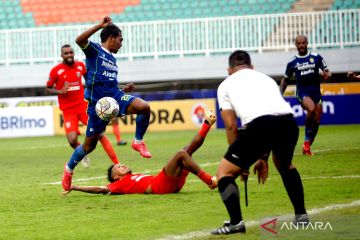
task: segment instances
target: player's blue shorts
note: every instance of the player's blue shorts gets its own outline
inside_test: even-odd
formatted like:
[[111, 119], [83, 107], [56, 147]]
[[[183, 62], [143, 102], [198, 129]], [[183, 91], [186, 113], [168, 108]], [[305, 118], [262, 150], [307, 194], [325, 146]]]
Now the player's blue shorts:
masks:
[[304, 97], [310, 97], [316, 105], [317, 104], [321, 104], [322, 99], [320, 89], [318, 88], [314, 88], [308, 87], [310, 88], [297, 88], [296, 96], [299, 102], [302, 103]]
[[[95, 108], [96, 102], [94, 103], [90, 103], [89, 102], [87, 111], [88, 117], [88, 123], [86, 132], [86, 136], [90, 137], [91, 136], [101, 133], [105, 131], [106, 127], [109, 123], [109, 121], [105, 121], [99, 118], [96, 113]], [[121, 94], [121, 96], [115, 99], [118, 102], [119, 106], [119, 112], [118, 116], [122, 116], [126, 115], [126, 110], [130, 103], [136, 99], [134, 96], [126, 94]]]

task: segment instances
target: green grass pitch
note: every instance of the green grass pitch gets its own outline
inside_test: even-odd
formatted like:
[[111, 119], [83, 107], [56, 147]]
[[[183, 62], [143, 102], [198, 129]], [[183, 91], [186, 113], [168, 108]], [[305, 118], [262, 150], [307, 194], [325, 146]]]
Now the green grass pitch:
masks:
[[[202, 239], [311, 239], [360, 239], [360, 231], [357, 225], [360, 221], [360, 204], [345, 208], [331, 209], [309, 216], [313, 220], [330, 222], [333, 229], [287, 233], [282, 237], [261, 231], [258, 223], [249, 226], [245, 235], [236, 234], [231, 236], [214, 237], [207, 234], [212, 228], [219, 227], [228, 217], [217, 190], [212, 191], [194, 176], [190, 175], [182, 191], [178, 194], [160, 195], [126, 195], [120, 196], [98, 195], [74, 192], [65, 197], [60, 194], [62, 189], [60, 183], [64, 166], [72, 152], [64, 136], [51, 137], [0, 139], [1, 184], [0, 201], [0, 239], [185, 239], [189, 238]], [[315, 143], [312, 148], [315, 154], [312, 158], [301, 155], [301, 146], [304, 132], [302, 127], [294, 161], [303, 179], [306, 205], [307, 209], [320, 209], [338, 204], [349, 204], [360, 200], [360, 125], [348, 125], [344, 126], [321, 126]], [[291, 214], [293, 210], [279, 176], [270, 160], [270, 175], [265, 185], [259, 185], [252, 173], [248, 184], [249, 206], [245, 208], [243, 183], [238, 180], [244, 221], [260, 221], [266, 218]], [[121, 161], [129, 166], [136, 172], [155, 174], [175, 152], [187, 144], [194, 135], [194, 131], [148, 132], [145, 138], [153, 156], [151, 159], [143, 159], [128, 146], [114, 146]], [[215, 175], [218, 163], [226, 150], [226, 139], [224, 130], [211, 130], [202, 148], [197, 151], [193, 157], [206, 170]], [[81, 185], [107, 185], [105, 174], [110, 162], [99, 143], [96, 150], [90, 154], [91, 167], [85, 170], [80, 163], [75, 170], [74, 183]], [[123, 134], [123, 138], [130, 142], [133, 134]], [[114, 136], [108, 136], [115, 142]]]

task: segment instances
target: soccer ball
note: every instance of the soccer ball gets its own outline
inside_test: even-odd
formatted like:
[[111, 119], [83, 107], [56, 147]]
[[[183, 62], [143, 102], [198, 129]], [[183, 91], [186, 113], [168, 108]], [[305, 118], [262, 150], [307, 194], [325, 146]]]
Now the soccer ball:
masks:
[[117, 102], [114, 98], [110, 97], [104, 97], [97, 101], [95, 108], [97, 116], [101, 119], [105, 121], [109, 121], [113, 118], [117, 116], [119, 112], [119, 106]]

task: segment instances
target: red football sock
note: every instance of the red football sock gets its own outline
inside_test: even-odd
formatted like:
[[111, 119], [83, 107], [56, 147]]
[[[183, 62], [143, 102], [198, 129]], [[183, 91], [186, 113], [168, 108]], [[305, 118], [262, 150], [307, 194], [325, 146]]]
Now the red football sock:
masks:
[[201, 129], [198, 131], [200, 132], [198, 132], [201, 137], [205, 138], [211, 127], [212, 126], [207, 123], [205, 121], [202, 125]]
[[105, 151], [111, 160], [114, 164], [118, 164], [119, 162], [119, 161], [112, 145], [109, 139], [105, 136], [99, 139], [99, 140], [103, 147]]
[[201, 169], [197, 176], [205, 183], [208, 185], [210, 185], [212, 181], [212, 176], [210, 175], [206, 172], [202, 170]]
[[112, 125], [113, 127], [113, 134], [115, 135], [117, 142], [120, 142], [121, 140], [120, 130], [119, 129], [118, 124], [114, 124]]

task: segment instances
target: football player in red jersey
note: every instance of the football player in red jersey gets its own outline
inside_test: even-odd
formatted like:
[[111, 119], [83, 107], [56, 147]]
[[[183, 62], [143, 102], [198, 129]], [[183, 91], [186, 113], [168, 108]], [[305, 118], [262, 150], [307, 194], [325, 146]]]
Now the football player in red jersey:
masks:
[[[58, 96], [59, 107], [63, 114], [65, 132], [70, 146], [74, 149], [79, 145], [78, 136], [80, 134], [79, 127], [79, 122], [80, 122], [87, 126], [88, 117], [86, 111], [87, 107], [87, 103], [84, 99], [84, 90], [82, 82], [82, 78], [86, 73], [86, 69], [84, 63], [74, 60], [74, 53], [73, 48], [68, 44], [66, 44], [61, 47], [61, 55], [63, 62], [53, 67], [49, 74], [49, 78], [46, 85], [46, 89], [47, 93], [54, 94]], [[114, 164], [118, 164], [119, 161], [110, 141], [104, 134], [100, 139], [101, 144], [111, 160]], [[82, 161], [84, 167], [89, 167], [90, 162], [88, 157], [86, 155]]]
[[129, 169], [125, 164], [116, 164], [111, 166], [108, 170], [108, 177], [110, 184], [103, 186], [79, 186], [71, 185], [70, 190], [63, 193], [67, 194], [73, 190], [91, 193], [114, 194], [163, 194], [176, 193], [180, 191], [185, 183], [188, 173], [191, 172], [200, 178], [211, 189], [217, 188], [217, 179], [200, 168], [200, 166], [192, 159], [191, 155], [202, 145], [207, 134], [211, 127], [217, 119], [209, 109], [205, 109], [205, 119], [201, 128], [188, 145], [174, 155], [157, 175], [133, 174], [131, 169]]

